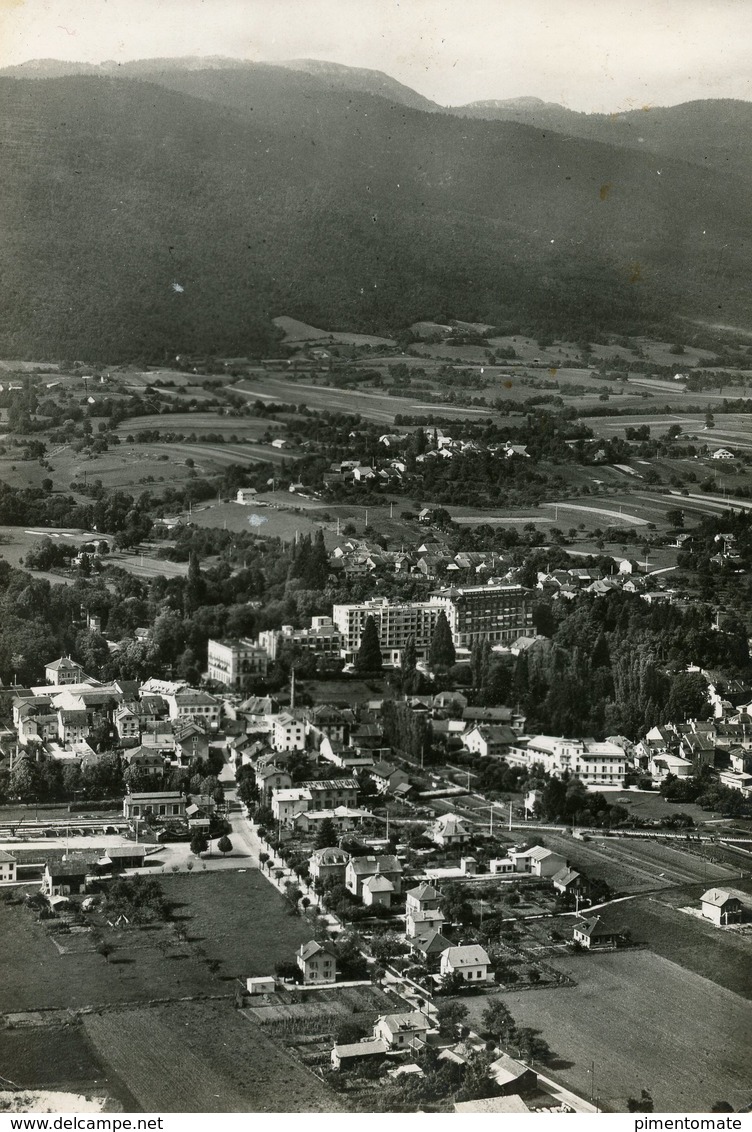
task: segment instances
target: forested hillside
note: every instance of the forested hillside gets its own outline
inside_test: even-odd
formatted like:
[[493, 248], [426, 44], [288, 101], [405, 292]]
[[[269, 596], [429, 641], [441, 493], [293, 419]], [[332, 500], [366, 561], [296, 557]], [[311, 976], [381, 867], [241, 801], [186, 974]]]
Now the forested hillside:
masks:
[[74, 76], [36, 80], [0, 78], [0, 204], [5, 222], [0, 255], [0, 351], [10, 356], [160, 360], [178, 353], [260, 354], [277, 350], [273, 316], [284, 313], [324, 327], [393, 332], [420, 318], [462, 318], [586, 339], [601, 328], [627, 332], [670, 321], [676, 313], [733, 318], [750, 257], [746, 180], [649, 154], [544, 132], [517, 123], [474, 121], [408, 107], [391, 98], [341, 88], [283, 67], [218, 71], [174, 68], [155, 85], [142, 79]]

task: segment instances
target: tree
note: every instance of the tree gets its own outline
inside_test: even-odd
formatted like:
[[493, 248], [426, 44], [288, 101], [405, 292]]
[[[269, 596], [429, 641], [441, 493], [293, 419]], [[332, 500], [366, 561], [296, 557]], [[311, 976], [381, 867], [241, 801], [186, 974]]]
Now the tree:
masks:
[[366, 620], [360, 646], [355, 661], [355, 667], [358, 672], [367, 673], [376, 673], [381, 672], [383, 665], [383, 659], [381, 651], [378, 631], [373, 616], [369, 615]]
[[666, 518], [669, 526], [676, 528], [682, 528], [684, 525], [684, 511], [680, 508], [672, 508], [666, 511]]
[[39, 786], [39, 778], [36, 764], [30, 763], [27, 759], [17, 760], [10, 774], [10, 782], [9, 787], [11, 795], [16, 796], [23, 802], [36, 797]]
[[338, 846], [338, 833], [334, 821], [330, 818], [325, 818], [322, 822], [317, 835], [316, 842], [316, 849], [321, 849]]
[[364, 1020], [355, 1016], [346, 1016], [337, 1020], [334, 1027], [334, 1037], [336, 1044], [353, 1044], [359, 1042], [371, 1033], [371, 1027]]
[[511, 1013], [505, 1003], [498, 999], [494, 999], [485, 1009], [482, 1016], [483, 1025], [485, 1030], [498, 1040], [507, 1041], [515, 1029], [515, 1024]]
[[453, 882], [446, 885], [442, 890], [440, 906], [448, 921], [467, 923], [472, 920], [472, 908], [461, 883]]
[[236, 771], [237, 795], [242, 802], [249, 808], [255, 805], [259, 800], [259, 792], [255, 777], [255, 770], [249, 765], [240, 766]]
[[429, 653], [429, 662], [432, 669], [447, 669], [452, 667], [456, 660], [456, 652], [449, 623], [443, 610], [439, 614], [433, 631]]
[[462, 1023], [466, 1019], [469, 1012], [468, 1007], [462, 1002], [455, 1000], [447, 1000], [438, 1004], [436, 1012], [439, 1023], [439, 1027], [442, 1034], [450, 1034], [455, 1030], [456, 1026]]
[[97, 953], [103, 956], [108, 964], [110, 956], [114, 951], [115, 949], [112, 944], [102, 940], [96, 946]]
[[407, 945], [392, 931], [388, 931], [375, 935], [371, 943], [371, 951], [375, 959], [382, 963], [403, 954], [407, 951]]
[[223, 835], [217, 842], [217, 849], [223, 856], [231, 852], [233, 848], [231, 840], [227, 835]]
[[457, 1100], [471, 1100], [493, 1096], [498, 1088], [495, 1080], [492, 1076], [490, 1070], [492, 1059], [491, 1055], [484, 1051], [472, 1053], [468, 1059], [462, 1085], [457, 1095]]
[[640, 1112], [650, 1113], [654, 1111], [654, 1103], [651, 1095], [646, 1089], [641, 1089], [640, 1099], [630, 1098], [627, 1101], [627, 1108], [629, 1113]]
[[190, 845], [191, 852], [198, 857], [208, 849], [208, 840], [205, 834], [201, 831], [196, 831], [191, 838]]

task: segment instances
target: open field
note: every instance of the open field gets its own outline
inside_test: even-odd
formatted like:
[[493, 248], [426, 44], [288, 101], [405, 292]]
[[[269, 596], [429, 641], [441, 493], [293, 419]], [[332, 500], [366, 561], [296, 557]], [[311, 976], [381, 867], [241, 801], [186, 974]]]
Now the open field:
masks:
[[[647, 950], [637, 950], [554, 959], [554, 965], [576, 981], [576, 987], [504, 993], [504, 999], [518, 1024], [537, 1028], [561, 1061], [552, 1067], [552, 1074], [565, 1085], [587, 1097], [591, 1096], [591, 1071], [594, 1067], [595, 1094], [608, 1111], [626, 1111], [626, 1100], [646, 1088], [654, 1098], [656, 1112], [707, 1112], [717, 1100], [727, 1100], [736, 1110], [749, 1103], [748, 1049], [752, 1040], [752, 1013], [746, 1000]], [[466, 998], [472, 1021], [478, 1025], [488, 998]]]
[[[97, 533], [71, 528], [27, 528], [12, 526], [1, 526], [0, 531], [0, 555], [14, 566], [19, 565], [20, 559], [26, 555], [29, 550], [43, 539], [48, 538], [55, 542], [79, 545], [100, 537]], [[34, 573], [39, 576], [39, 572]]]
[[280, 316], [273, 319], [275, 325], [284, 332], [284, 343], [289, 344], [297, 344], [310, 343], [323, 346], [328, 342], [356, 345], [385, 345], [390, 346], [394, 344], [392, 339], [371, 335], [355, 333], [324, 330], [315, 327], [288, 316]]
[[[714, 409], [715, 427], [706, 430], [704, 414], [682, 412], [681, 403], [671, 406], [672, 411], [666, 412], [662, 405], [660, 410], [641, 414], [617, 416], [581, 416], [581, 422], [593, 430], [596, 435], [607, 437], [617, 435], [623, 437], [625, 428], [647, 425], [654, 437], [662, 435], [673, 424], [679, 425], [683, 431], [677, 442], [694, 437], [699, 444], [708, 445], [711, 450], [726, 446], [752, 449], [752, 423], [748, 414], [740, 413], [721, 413]], [[702, 405], [706, 403], [706, 393], [683, 394], [683, 401]]]
[[116, 552], [107, 558], [108, 564], [118, 567], [137, 577], [150, 578], [159, 576], [170, 578], [187, 576], [189, 564], [137, 554], [127, 554], [120, 552]]
[[273, 973], [275, 962], [280, 959], [292, 959], [299, 945], [311, 938], [311, 931], [303, 919], [293, 914], [291, 906], [255, 868], [231, 870], [161, 878], [165, 894], [175, 905], [175, 916], [182, 922], [191, 945], [200, 945], [209, 954], [222, 960], [222, 976], [243, 978]]
[[[266, 538], [279, 538], [290, 543], [294, 540], [297, 532], [299, 536], [315, 534], [324, 524], [314, 520], [315, 511], [308, 509], [303, 514], [292, 511], [283, 511], [268, 507], [258, 507], [241, 505], [233, 502], [218, 504], [210, 504], [192, 512], [191, 521], [195, 526], [210, 528], [224, 528], [231, 531], [248, 531]], [[295, 496], [290, 493], [289, 497], [291, 507], [295, 505]]]
[[679, 812], [690, 815], [698, 826], [705, 822], [710, 814], [693, 803], [672, 804], [668, 802], [656, 791], [629, 790], [608, 792], [608, 802], [626, 806], [631, 817], [636, 819], [651, 820], [674, 816]]
[[205, 1002], [201, 1003], [177, 1003], [156, 1008], [88, 1015], [85, 1020], [86, 1031], [99, 1053], [127, 1083], [142, 1111], [193, 1112], [343, 1112], [335, 1095], [259, 1027], [223, 1003]]

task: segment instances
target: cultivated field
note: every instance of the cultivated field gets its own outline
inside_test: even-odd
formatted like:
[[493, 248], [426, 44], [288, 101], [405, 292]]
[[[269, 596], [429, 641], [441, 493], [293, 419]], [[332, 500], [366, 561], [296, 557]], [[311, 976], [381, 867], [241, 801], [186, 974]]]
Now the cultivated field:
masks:
[[20, 1088], [70, 1092], [90, 1096], [107, 1096], [105, 1111], [134, 1111], [135, 1099], [120, 1079], [98, 1054], [81, 1025], [70, 1023], [64, 1026], [36, 1027], [13, 1029], [0, 1026], [0, 1076]]
[[269, 418], [245, 417], [230, 416], [217, 412], [201, 411], [183, 413], [175, 412], [138, 416], [125, 419], [118, 427], [117, 432], [122, 437], [156, 429], [161, 433], [176, 432], [188, 435], [195, 434], [199, 437], [204, 433], [209, 432], [220, 434], [225, 438], [236, 437], [240, 440], [250, 439], [257, 440], [268, 431], [273, 431], [279, 427], [279, 422]]
[[307, 404], [311, 409], [357, 414], [368, 420], [391, 425], [398, 414], [425, 416], [431, 415], [461, 419], [487, 418], [492, 415], [489, 408], [466, 408], [448, 404], [427, 404], [417, 395], [413, 397], [395, 397], [388, 394], [372, 391], [331, 388], [306, 382], [292, 382], [276, 376], [269, 376], [258, 379], [244, 379], [232, 388], [250, 398], [290, 404]]
[[721, 884], [735, 875], [734, 870], [706, 859], [698, 853], [692, 853], [664, 842], [619, 838], [599, 838], [583, 842], [559, 833], [547, 830], [541, 833], [541, 839], [547, 847], [564, 855], [576, 868], [580, 868], [590, 876], [602, 879], [618, 894], [629, 894], [694, 883]]
[[[626, 1100], [645, 1088], [653, 1095], [656, 1112], [706, 1112], [717, 1100], [727, 1100], [736, 1110], [749, 1103], [748, 1050], [752, 1041], [752, 1013], [746, 1000], [645, 949], [581, 956], [553, 960], [553, 965], [575, 980], [576, 987], [504, 993], [504, 999], [518, 1024], [538, 1028], [559, 1060], [550, 1071], [563, 1084], [587, 1097], [591, 1096], [594, 1069], [594, 1091], [606, 1111], [626, 1111]], [[466, 998], [473, 1023], [481, 1026], [480, 1017], [489, 999]]]
[[127, 1083], [142, 1111], [193, 1112], [342, 1112], [336, 1097], [314, 1076], [256, 1026], [224, 1003], [206, 1002], [196, 1003], [176, 1003], [166, 1006], [86, 1016], [85, 1029], [99, 1053]]

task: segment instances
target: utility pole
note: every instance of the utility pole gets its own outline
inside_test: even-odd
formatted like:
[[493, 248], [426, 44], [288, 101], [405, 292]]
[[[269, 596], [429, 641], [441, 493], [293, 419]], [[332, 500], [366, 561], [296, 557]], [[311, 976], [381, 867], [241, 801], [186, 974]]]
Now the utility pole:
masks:
[[513, 805], [512, 800], [510, 798], [509, 807], [509, 820], [508, 829], [510, 833], [512, 830]]

